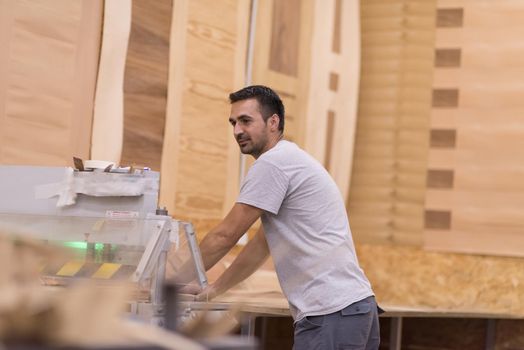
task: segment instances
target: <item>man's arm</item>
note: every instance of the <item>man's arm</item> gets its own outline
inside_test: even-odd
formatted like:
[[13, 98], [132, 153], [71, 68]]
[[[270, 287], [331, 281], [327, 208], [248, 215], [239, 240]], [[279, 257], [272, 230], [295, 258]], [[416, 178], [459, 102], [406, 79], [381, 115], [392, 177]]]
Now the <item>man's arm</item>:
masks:
[[[236, 203], [228, 214], [219, 225], [210, 231], [201, 242], [199, 246], [205, 270], [207, 271], [217, 263], [236, 243], [239, 239], [261, 215], [263, 211], [261, 209], [248, 205], [240, 203]], [[175, 278], [179, 284], [187, 284], [194, 278], [194, 274], [192, 266], [192, 262], [188, 261], [176, 272]], [[198, 293], [200, 288], [194, 289], [198, 286], [188, 287], [183, 291], [187, 293]]]
[[203, 261], [206, 271], [215, 265], [237, 242], [240, 238], [262, 214], [263, 210], [246, 204], [236, 203], [231, 210], [218, 226], [211, 230], [205, 237], [200, 244], [200, 248]]
[[269, 255], [269, 249], [265, 238], [265, 234], [262, 226], [261, 226], [254, 238], [249, 241], [248, 243], [229, 267], [212, 285], [210, 285], [198, 295], [197, 300], [208, 300], [223, 293], [232, 287], [241, 282], [248, 277], [260, 267], [266, 260]]

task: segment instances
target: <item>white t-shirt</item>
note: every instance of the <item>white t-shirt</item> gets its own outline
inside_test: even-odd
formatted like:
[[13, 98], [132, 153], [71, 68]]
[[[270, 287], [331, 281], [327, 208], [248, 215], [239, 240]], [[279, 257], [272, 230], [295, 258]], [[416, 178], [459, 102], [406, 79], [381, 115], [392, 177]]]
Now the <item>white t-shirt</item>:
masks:
[[262, 221], [270, 251], [282, 289], [289, 302], [291, 313], [296, 322], [305, 316], [322, 315], [338, 311], [351, 304], [374, 294], [369, 282], [358, 264], [344, 203], [338, 188], [326, 170], [312, 157], [293, 143], [282, 139], [277, 145], [261, 155], [251, 167], [242, 185], [237, 202], [247, 204], [264, 210]]

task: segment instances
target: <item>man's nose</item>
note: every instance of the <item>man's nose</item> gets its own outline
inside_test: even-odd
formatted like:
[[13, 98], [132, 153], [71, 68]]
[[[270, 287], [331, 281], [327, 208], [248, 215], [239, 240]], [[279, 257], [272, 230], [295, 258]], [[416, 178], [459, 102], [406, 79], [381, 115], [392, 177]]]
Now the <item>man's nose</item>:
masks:
[[237, 136], [243, 133], [243, 131], [240, 125], [237, 123], [236, 125], [235, 123], [234, 130], [234, 135]]

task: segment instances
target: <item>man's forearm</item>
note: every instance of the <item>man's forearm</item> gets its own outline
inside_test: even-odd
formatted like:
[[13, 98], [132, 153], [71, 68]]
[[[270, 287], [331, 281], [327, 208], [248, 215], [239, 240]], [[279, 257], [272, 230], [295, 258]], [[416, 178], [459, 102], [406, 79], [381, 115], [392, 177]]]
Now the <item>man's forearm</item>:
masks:
[[[201, 242], [199, 246], [205, 270], [207, 271], [217, 263], [235, 244], [238, 240], [261, 215], [263, 210], [244, 204], [236, 203], [228, 214], [221, 222], [218, 226], [211, 230]], [[178, 282], [182, 284], [190, 283], [194, 276], [194, 265], [191, 261], [187, 261], [181, 268], [177, 269], [172, 273]], [[175, 253], [170, 259], [170, 263], [174, 266], [177, 266], [174, 262], [176, 255]]]
[[206, 271], [213, 267], [221, 258], [225, 256], [234, 245], [236, 243], [233, 241], [228, 241], [223, 238], [219, 232], [215, 231], [211, 231], [201, 242], [199, 246], [201, 253], [204, 265]]
[[238, 240], [262, 214], [262, 210], [248, 205], [237, 203], [219, 225], [209, 232], [200, 244], [200, 248], [204, 264], [206, 271], [212, 267], [224, 256], [225, 256]]
[[217, 280], [213, 285], [216, 295], [221, 294], [232, 287], [241, 282], [248, 277], [262, 265], [269, 255], [269, 251], [262, 227], [251, 241], [250, 240], [244, 249], [240, 253], [230, 266]]

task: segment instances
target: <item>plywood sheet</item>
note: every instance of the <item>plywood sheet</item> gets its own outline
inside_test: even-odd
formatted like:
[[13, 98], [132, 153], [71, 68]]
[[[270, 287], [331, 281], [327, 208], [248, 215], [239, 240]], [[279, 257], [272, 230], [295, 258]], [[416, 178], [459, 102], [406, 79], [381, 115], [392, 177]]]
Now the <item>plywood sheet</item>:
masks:
[[98, 63], [102, 15], [102, 1], [46, 2], [29, 2], [0, 0], [0, 162], [6, 164], [54, 165], [59, 166], [72, 165], [72, 157], [76, 156], [89, 158], [94, 93]]
[[[170, 71], [168, 87], [168, 100], [166, 126], [162, 157], [162, 166], [161, 205], [165, 205], [175, 217], [194, 221], [198, 234], [203, 235], [222, 218], [228, 192], [227, 182], [238, 178], [238, 168], [234, 169], [235, 161], [229, 158], [235, 157], [238, 162], [238, 153], [230, 152], [233, 139], [228, 121], [229, 111], [228, 94], [241, 87], [236, 71], [242, 72], [245, 61], [242, 55], [237, 54], [237, 50], [245, 46], [239, 45], [237, 41], [245, 41], [246, 25], [238, 25], [238, 21], [247, 21], [249, 8], [241, 5], [242, 1], [231, 1], [224, 4], [213, 1], [175, 1], [173, 8], [173, 28], [170, 38]], [[227, 201], [228, 211], [231, 203]]]

